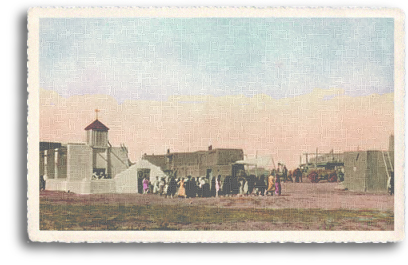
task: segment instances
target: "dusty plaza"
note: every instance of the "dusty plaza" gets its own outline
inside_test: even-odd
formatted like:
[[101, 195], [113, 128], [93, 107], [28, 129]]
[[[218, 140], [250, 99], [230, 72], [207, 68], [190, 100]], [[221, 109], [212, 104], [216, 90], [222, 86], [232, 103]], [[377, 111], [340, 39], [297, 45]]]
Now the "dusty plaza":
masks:
[[261, 157], [253, 159], [246, 157], [242, 149], [213, 148], [211, 144], [207, 150], [191, 152], [172, 152], [169, 148], [164, 155], [144, 155], [138, 162], [131, 162], [127, 155], [127, 148], [123, 145], [114, 148], [108, 141], [108, 128], [96, 117], [95, 121], [86, 127], [86, 143], [66, 144], [47, 142], [40, 142], [40, 230], [97, 230], [101, 231], [120, 230], [191, 230], [246, 231], [292, 231], [296, 230], [317, 231], [372, 231], [394, 231], [394, 151], [394, 136], [390, 135], [388, 150], [379, 150], [333, 153], [306, 153], [305, 163], [300, 162], [296, 169], [288, 170], [284, 163], [275, 161], [272, 156], [264, 161]]
[[41, 191], [40, 196], [40, 230], [194, 230], [253, 231], [291, 231], [295, 230], [322, 231], [338, 231], [342, 230], [369, 231], [389, 231], [394, 229], [394, 197], [387, 194], [360, 193], [339, 189], [340, 183], [311, 183], [307, 180], [302, 183], [282, 183], [282, 196], [249, 196], [198, 198], [168, 198], [153, 194], [96, 194], [84, 195], [54, 191]]

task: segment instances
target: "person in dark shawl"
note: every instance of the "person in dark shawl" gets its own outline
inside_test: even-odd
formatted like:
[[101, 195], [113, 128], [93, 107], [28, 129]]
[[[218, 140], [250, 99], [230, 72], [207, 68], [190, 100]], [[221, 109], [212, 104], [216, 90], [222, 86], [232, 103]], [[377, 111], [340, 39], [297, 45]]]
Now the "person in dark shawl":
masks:
[[174, 197], [177, 191], [177, 183], [174, 177], [172, 177], [169, 183], [167, 194], [169, 196], [172, 198]]
[[259, 179], [258, 179], [256, 183], [256, 187], [258, 190], [258, 195], [260, 195], [264, 196], [266, 187], [265, 180], [265, 178], [263, 174], [262, 174]]
[[255, 184], [256, 179], [255, 175], [250, 175], [248, 178], [248, 195], [251, 195], [253, 192]]
[[45, 189], [46, 182], [43, 175], [41, 175], [40, 178], [40, 191], [44, 191]]
[[293, 182], [291, 171], [290, 173], [286, 167], [285, 165], [283, 168], [283, 177], [285, 181], [286, 184], [287, 181], [291, 181], [293, 184]]
[[191, 176], [188, 176], [186, 181], [185, 182], [185, 186], [186, 198], [190, 198], [191, 196]]
[[205, 177], [207, 178], [204, 178], [204, 182], [205, 181], [203, 185], [203, 197], [210, 197], [211, 195], [209, 180], [209, 177]]
[[211, 179], [211, 197], [215, 197], [216, 195], [216, 178], [214, 175]]
[[280, 196], [282, 191], [281, 190], [281, 179], [279, 175], [276, 176], [275, 185], [275, 194]]
[[229, 196], [231, 192], [231, 176], [226, 176], [225, 180], [224, 178], [223, 188], [223, 192], [224, 196]]
[[193, 177], [189, 183], [190, 183], [190, 194], [191, 198], [195, 198], [197, 195], [197, 186], [196, 179]]
[[239, 186], [238, 179], [235, 175], [235, 177], [231, 177], [231, 194], [233, 195], [237, 195], [239, 192]]
[[293, 173], [293, 175], [295, 178], [295, 182], [298, 183], [300, 182], [298, 181], [302, 181], [302, 173], [300, 169], [298, 168], [296, 168]]

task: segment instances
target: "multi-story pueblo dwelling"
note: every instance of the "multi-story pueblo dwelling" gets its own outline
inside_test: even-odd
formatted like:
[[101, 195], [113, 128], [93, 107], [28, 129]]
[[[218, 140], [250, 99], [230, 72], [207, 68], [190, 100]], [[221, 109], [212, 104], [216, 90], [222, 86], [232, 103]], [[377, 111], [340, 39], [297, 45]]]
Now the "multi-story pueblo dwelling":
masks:
[[161, 168], [164, 172], [177, 177], [186, 177], [190, 176], [195, 177], [203, 177], [201, 176], [209, 177], [221, 175], [222, 178], [228, 175], [235, 176], [238, 170], [242, 169], [242, 165], [235, 164], [236, 161], [243, 160], [244, 154], [243, 149], [213, 149], [211, 145], [207, 151], [185, 152], [178, 152], [172, 153], [169, 149], [165, 155], [149, 155], [145, 154], [142, 158]]

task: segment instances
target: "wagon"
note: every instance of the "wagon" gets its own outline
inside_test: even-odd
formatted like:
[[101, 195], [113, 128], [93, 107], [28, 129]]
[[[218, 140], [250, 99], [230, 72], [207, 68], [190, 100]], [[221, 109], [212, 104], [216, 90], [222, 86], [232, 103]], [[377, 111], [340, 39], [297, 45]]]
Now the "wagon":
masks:
[[337, 180], [338, 180], [336, 171], [330, 170], [313, 170], [308, 173], [307, 175], [308, 179], [313, 183], [317, 183], [320, 181], [325, 180], [328, 182], [337, 182]]
[[317, 183], [324, 180], [328, 182], [332, 182], [343, 181], [343, 175], [341, 171], [341, 169], [338, 173], [338, 169], [340, 169], [344, 167], [344, 163], [335, 163], [331, 162], [329, 163], [323, 163], [315, 165], [316, 164], [301, 165], [302, 173], [313, 183]]

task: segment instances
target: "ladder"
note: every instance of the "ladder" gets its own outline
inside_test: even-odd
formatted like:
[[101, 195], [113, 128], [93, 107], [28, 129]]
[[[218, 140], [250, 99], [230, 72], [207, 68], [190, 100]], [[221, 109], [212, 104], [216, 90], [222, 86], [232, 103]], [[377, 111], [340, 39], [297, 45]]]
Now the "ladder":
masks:
[[391, 185], [390, 183], [391, 179], [391, 172], [393, 176], [394, 170], [393, 165], [390, 156], [389, 151], [383, 151], [382, 154], [385, 167], [385, 168], [387, 175], [388, 179], [387, 188], [392, 188], [390, 187]]
[[394, 170], [392, 162], [390, 156], [389, 151], [383, 151], [382, 154], [384, 163], [386, 168], [387, 174], [389, 174], [389, 172], [394, 172]]

